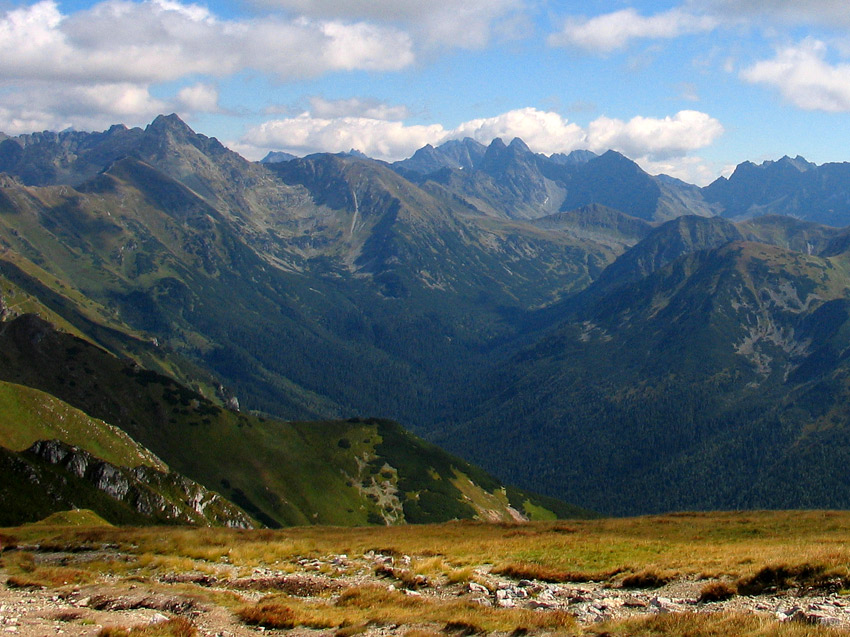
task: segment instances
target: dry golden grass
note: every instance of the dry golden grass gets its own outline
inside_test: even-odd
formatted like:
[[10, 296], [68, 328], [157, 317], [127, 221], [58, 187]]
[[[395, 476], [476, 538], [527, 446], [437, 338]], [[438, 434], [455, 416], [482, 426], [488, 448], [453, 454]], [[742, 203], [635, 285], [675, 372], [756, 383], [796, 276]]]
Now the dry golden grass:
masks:
[[199, 633], [190, 621], [182, 617], [178, 617], [155, 625], [130, 628], [114, 627], [105, 627], [98, 632], [98, 637], [196, 637]]
[[537, 612], [527, 610], [505, 609], [485, 607], [469, 601], [452, 598], [443, 600], [409, 595], [380, 586], [364, 586], [346, 590], [333, 602], [306, 601], [290, 598], [267, 598], [239, 609], [238, 614], [246, 623], [273, 628], [292, 628], [296, 626], [315, 628], [342, 628], [367, 625], [434, 626], [452, 631], [465, 625], [472, 632], [495, 632], [534, 631], [579, 633], [573, 616], [561, 611]]
[[7, 586], [14, 588], [55, 588], [67, 585], [78, 585], [88, 583], [94, 580], [98, 576], [89, 569], [72, 568], [59, 566], [47, 566], [37, 564], [34, 557], [31, 553], [21, 553], [12, 556], [4, 561], [4, 567], [9, 575]]
[[653, 637], [657, 636], [672, 637], [832, 637], [846, 636], [846, 631], [794, 622], [780, 623], [771, 617], [758, 615], [729, 613], [688, 613], [659, 615], [617, 622], [608, 622], [588, 629], [585, 634], [603, 636]]
[[850, 526], [850, 512], [736, 512], [707, 514], [697, 513], [623, 519], [577, 521], [526, 525], [469, 523], [457, 523], [429, 526], [342, 528], [299, 527], [277, 531], [238, 531], [223, 529], [107, 529], [90, 530], [21, 528], [13, 532], [22, 544], [52, 535], [55, 543], [98, 546], [106, 542], [118, 543], [122, 549], [139, 556], [147, 555], [173, 561], [174, 569], [185, 568], [191, 560], [195, 565], [227, 563], [246, 568], [265, 564], [281, 571], [300, 557], [317, 557], [342, 553], [357, 555], [373, 549], [421, 558], [440, 557], [455, 568], [488, 564], [497, 569], [515, 565], [538, 568], [540, 574], [556, 579], [583, 576], [598, 578], [618, 572], [638, 572], [647, 568], [687, 575], [744, 577], [753, 575], [766, 565], [787, 563], [788, 555], [794, 555], [794, 565], [815, 564], [829, 568], [850, 566], [850, 548], [846, 531]]
[[744, 595], [754, 595], [791, 588], [806, 587], [817, 589], [831, 589], [837, 591], [846, 587], [850, 577], [846, 566], [804, 563], [792, 564], [783, 563], [764, 566], [754, 574], [740, 578], [736, 583], [737, 592]]
[[621, 588], [642, 589], [648, 589], [659, 588], [674, 580], [677, 574], [671, 571], [664, 572], [660, 572], [652, 568], [646, 568], [637, 573], [629, 574], [621, 580]]
[[245, 623], [251, 625], [262, 626], [266, 628], [283, 629], [291, 629], [300, 624], [295, 613], [290, 607], [278, 602], [272, 601], [265, 601], [257, 604], [249, 605], [244, 606], [236, 611], [237, 616]]
[[738, 594], [737, 586], [721, 581], [716, 581], [705, 585], [701, 590], [698, 599], [700, 603], [711, 602], [717, 602], [729, 599]]
[[[694, 513], [622, 519], [516, 524], [455, 523], [430, 526], [343, 528], [302, 527], [275, 531], [243, 531], [223, 529], [41, 528], [26, 527], [9, 531], [20, 545], [36, 544], [56, 551], [98, 550], [105, 544], [115, 545], [125, 561], [80, 563], [75, 569], [41, 564], [34, 555], [15, 551], [3, 553], [4, 567], [13, 582], [59, 587], [108, 574], [154, 582], [163, 575], [175, 573], [219, 573], [229, 568], [227, 577], [248, 576], [257, 565], [288, 573], [297, 570], [299, 558], [326, 558], [344, 553], [356, 559], [371, 550], [385, 554], [412, 557], [410, 568], [394, 569], [386, 584], [414, 584], [417, 574], [437, 584], [470, 582], [489, 570], [512, 578], [551, 581], [607, 580], [613, 586], [634, 578], [718, 577], [743, 595], [792, 586], [838, 590], [850, 581], [850, 512], [797, 512]], [[341, 637], [358, 634], [365, 625], [400, 625], [427, 636], [447, 629], [451, 632], [555, 632], [568, 634], [655, 635], [838, 635], [826, 628], [780, 624], [773, 619], [737, 615], [673, 616], [580, 629], [568, 614], [482, 607], [458, 598], [436, 599], [411, 596], [379, 586], [311, 599], [271, 596], [247, 606], [236, 594], [204, 590], [198, 593], [211, 603], [239, 610], [244, 621], [257, 623], [289, 608], [292, 625], [337, 630]], [[705, 601], [728, 593], [717, 587], [705, 591]], [[201, 589], [188, 581], [186, 591]]]

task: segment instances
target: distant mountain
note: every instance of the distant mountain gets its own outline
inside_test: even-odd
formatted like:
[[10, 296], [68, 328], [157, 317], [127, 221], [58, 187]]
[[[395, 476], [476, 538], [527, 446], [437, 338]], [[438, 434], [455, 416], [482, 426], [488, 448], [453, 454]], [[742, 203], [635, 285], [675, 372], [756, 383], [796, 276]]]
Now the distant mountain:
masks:
[[733, 223], [721, 218], [705, 218], [685, 216], [667, 222], [655, 229], [635, 247], [622, 255], [602, 273], [593, 286], [585, 292], [589, 294], [598, 294], [602, 291], [608, 292], [620, 286], [637, 281], [659, 270], [668, 264], [685, 255], [722, 246], [730, 242], [742, 240], [744, 236]]
[[724, 216], [732, 218], [750, 218], [768, 214], [790, 216], [805, 220], [833, 226], [844, 226], [850, 223], [850, 163], [830, 163], [817, 166], [798, 156], [793, 159], [787, 156], [777, 161], [767, 161], [759, 165], [748, 162], [741, 163], [729, 178], [721, 177], [701, 191], [708, 202], [719, 205]]
[[282, 162], [289, 161], [296, 158], [296, 156], [286, 152], [278, 151], [270, 151], [259, 163], [277, 163]]
[[393, 164], [395, 170], [421, 184], [425, 190], [443, 192], [463, 201], [472, 208], [488, 216], [518, 219], [534, 219], [595, 204], [602, 205], [648, 221], [665, 220], [688, 214], [710, 216], [716, 213], [703, 199], [699, 188], [671, 178], [650, 176], [632, 161], [613, 151], [598, 156], [588, 151], [575, 151], [569, 155], [553, 155], [549, 157], [532, 152], [522, 140], [516, 138], [507, 145], [500, 139], [495, 139], [487, 148], [468, 139], [463, 149], [475, 148], [475, 158], [459, 164], [454, 152], [458, 150], [457, 142], [449, 148], [453, 153], [443, 150], [446, 145], [436, 148], [427, 147], [418, 151], [411, 159]]
[[[550, 232], [521, 222], [482, 214], [449, 193], [421, 188], [375, 161], [326, 154], [267, 165], [247, 162], [214, 141], [194, 134], [173, 115], [134, 132], [131, 151], [79, 185], [29, 186], [7, 175], [0, 202], [0, 267], [23, 293], [39, 299], [56, 317], [115, 353], [137, 357], [154, 370], [171, 373], [211, 397], [223, 386], [240, 398], [244, 407], [290, 418], [330, 418], [374, 412], [417, 424], [438, 419], [449, 406], [446, 396], [463, 386], [458, 377], [484, 361], [487, 340], [516, 332], [515, 313], [556, 300], [588, 284], [623, 248], [619, 245]], [[40, 158], [62, 151], [58, 140], [44, 139]], [[75, 135], [78, 148], [108, 144], [108, 135], [87, 141]], [[328, 360], [337, 361], [329, 375]]]
[[402, 174], [414, 174], [427, 175], [445, 168], [470, 171], [475, 168], [486, 153], [486, 146], [470, 138], [466, 138], [462, 140], [451, 140], [442, 144], [435, 148], [429, 144], [415, 152], [412, 157], [392, 164], [393, 168]]
[[567, 165], [573, 165], [582, 164], [599, 156], [597, 154], [587, 150], [574, 150], [567, 154], [557, 153], [550, 155], [549, 159], [556, 164]]
[[575, 237], [618, 246], [631, 246], [648, 235], [652, 230], [652, 224], [599, 204], [591, 204], [571, 211], [557, 213], [531, 221], [534, 226], [548, 230], [563, 232]]

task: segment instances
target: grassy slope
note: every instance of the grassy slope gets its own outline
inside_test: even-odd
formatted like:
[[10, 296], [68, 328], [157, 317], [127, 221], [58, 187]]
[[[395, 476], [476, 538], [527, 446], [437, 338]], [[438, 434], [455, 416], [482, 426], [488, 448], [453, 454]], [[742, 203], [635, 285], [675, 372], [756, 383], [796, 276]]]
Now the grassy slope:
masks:
[[[437, 521], [476, 515], [475, 507], [462, 503], [463, 495], [451, 482], [457, 471], [473, 479], [479, 487], [492, 492], [502, 487], [486, 474], [403, 432], [397, 424], [377, 420], [298, 423], [287, 423], [222, 409], [172, 380], [116, 358], [76, 337], [53, 330], [51, 325], [29, 315], [3, 325], [0, 336], [0, 378], [49, 392], [91, 415], [117, 425], [176, 470], [230, 498], [267, 525], [324, 523], [348, 525], [382, 521], [394, 504], [411, 521]], [[513, 495], [514, 506], [521, 510], [526, 499], [536, 500], [532, 495]], [[537, 505], [550, 509], [552, 504], [537, 500]], [[503, 507], [499, 517], [509, 517], [507, 507]]]
[[83, 412], [44, 392], [27, 387], [0, 381], [0, 446], [15, 451], [23, 451], [39, 440], [59, 440], [81, 448], [102, 459], [120, 466], [133, 467], [143, 464], [163, 470], [168, 469], [159, 459], [131, 439], [124, 431], [97, 419], [91, 418]]
[[58, 526], [63, 527], [89, 527], [112, 526], [108, 522], [91, 510], [85, 509], [74, 509], [74, 510], [58, 512], [50, 515], [34, 524], [40, 526], [54, 527]]

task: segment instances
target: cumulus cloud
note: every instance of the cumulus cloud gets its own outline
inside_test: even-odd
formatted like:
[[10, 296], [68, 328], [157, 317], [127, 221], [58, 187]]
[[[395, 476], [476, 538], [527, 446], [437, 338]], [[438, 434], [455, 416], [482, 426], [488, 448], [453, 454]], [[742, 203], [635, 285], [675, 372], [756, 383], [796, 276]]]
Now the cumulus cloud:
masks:
[[517, 15], [524, 9], [524, 0], [371, 0], [367, 3], [360, 0], [253, 0], [254, 4], [265, 8], [282, 9], [297, 15], [326, 19], [344, 19], [396, 24], [413, 33], [425, 43], [471, 48], [478, 48], [487, 44], [494, 33], [504, 34], [514, 29]]
[[534, 108], [525, 108], [511, 111], [491, 118], [471, 120], [462, 124], [447, 134], [447, 138], [459, 139], [470, 137], [486, 145], [498, 137], [509, 141], [515, 137], [519, 137], [534, 150], [548, 155], [553, 153], [571, 151], [584, 145], [586, 136], [581, 127], [564, 119], [558, 113], [541, 111]]
[[581, 17], [569, 17], [565, 19], [562, 29], [558, 32], [549, 36], [548, 43], [552, 46], [572, 47], [594, 52], [606, 53], [627, 47], [634, 39], [665, 39], [674, 38], [684, 35], [711, 31], [719, 25], [719, 19], [708, 15], [700, 15], [677, 8], [651, 16], [642, 16], [635, 9], [629, 8], [591, 18]]
[[646, 172], [653, 175], [664, 174], [698, 186], [706, 186], [719, 176], [717, 170], [706, 163], [703, 158], [695, 156], [676, 157], [667, 161], [654, 161], [646, 157], [637, 157], [632, 159]]
[[101, 130], [117, 122], [135, 122], [136, 118], [141, 118], [138, 123], [149, 121], [160, 113], [175, 110], [176, 104], [153, 97], [145, 87], [130, 83], [109, 83], [72, 86], [58, 85], [52, 86], [39, 83], [27, 83], [13, 92], [5, 94], [0, 102], [0, 130], [8, 134], [18, 134], [44, 130], [62, 130], [68, 128], [83, 130]]
[[682, 111], [673, 116], [659, 119], [639, 117], [626, 121], [601, 117], [590, 123], [586, 129], [568, 121], [556, 113], [524, 107], [490, 118], [467, 121], [452, 129], [447, 129], [441, 125], [408, 125], [401, 121], [390, 121], [360, 117], [321, 118], [309, 112], [296, 117], [270, 121], [251, 129], [235, 148], [250, 158], [258, 159], [271, 150], [283, 150], [301, 155], [316, 152], [341, 152], [354, 148], [372, 157], [389, 161], [405, 158], [426, 144], [437, 145], [449, 140], [470, 137], [486, 145], [498, 136], [507, 142], [516, 137], [523, 139], [533, 151], [548, 154], [571, 151], [582, 148], [601, 152], [610, 148], [632, 157], [648, 170], [670, 174], [694, 182], [706, 183], [712, 176], [701, 160], [688, 155], [714, 142], [723, 133], [723, 126], [715, 119], [698, 111]]
[[746, 81], [757, 84], [763, 84], [777, 88], [785, 99], [802, 109], [835, 112], [850, 111], [850, 63], [831, 64], [826, 61], [827, 47], [822, 41], [807, 39], [798, 45], [786, 47], [778, 50], [774, 59], [761, 61], [741, 71], [740, 76]]
[[342, 152], [355, 148], [377, 159], [397, 159], [405, 156], [417, 148], [444, 138], [445, 132], [441, 125], [407, 125], [399, 121], [389, 121], [362, 117], [322, 118], [306, 113], [297, 117], [270, 121], [253, 128], [246, 134], [241, 143], [243, 147], [251, 147], [265, 151], [273, 149], [282, 149], [301, 155], [316, 152]]
[[148, 0], [139, 3], [126, 0], [106, 0], [87, 10], [64, 16], [54, 0], [44, 0], [36, 4], [10, 11], [0, 20], [0, 79], [161, 82], [174, 80], [192, 74], [223, 76], [247, 69], [269, 72], [283, 79], [310, 77], [334, 70], [398, 70], [411, 64], [414, 58], [410, 36], [396, 29], [363, 23], [270, 18], [262, 20], [221, 21], [204, 9], [172, 1]]
[[369, 119], [384, 120], [403, 120], [408, 118], [410, 114], [407, 106], [391, 106], [374, 99], [368, 99], [354, 98], [338, 100], [327, 100], [321, 97], [315, 96], [309, 99], [312, 115], [321, 118], [360, 117]]
[[673, 116], [660, 119], [637, 116], [628, 121], [601, 117], [590, 123], [587, 132], [588, 147], [596, 152], [608, 149], [616, 149], [631, 157], [645, 156], [654, 161], [666, 160], [670, 158], [683, 156], [691, 151], [708, 146], [723, 133], [723, 127], [719, 121], [702, 112], [690, 110], [683, 110]]
[[72, 126], [78, 128], [119, 121], [131, 124], [143, 123], [164, 110], [217, 112], [218, 91], [206, 81], [182, 89], [170, 98], [152, 99], [150, 90], [155, 85], [191, 77], [227, 77], [243, 71], [257, 71], [283, 81], [314, 77], [331, 71], [395, 71], [414, 63], [412, 38], [398, 27], [306, 17], [223, 20], [212, 14], [207, 8], [174, 0], [104, 0], [83, 11], [63, 15], [56, 0], [43, 0], [0, 14], [0, 87], [4, 87], [0, 130], [16, 133], [25, 122], [38, 122], [57, 128]]
[[206, 113], [214, 113], [219, 111], [219, 94], [216, 87], [205, 83], [199, 83], [182, 88], [177, 95], [177, 101], [180, 105], [181, 109], [193, 113], [205, 112]]

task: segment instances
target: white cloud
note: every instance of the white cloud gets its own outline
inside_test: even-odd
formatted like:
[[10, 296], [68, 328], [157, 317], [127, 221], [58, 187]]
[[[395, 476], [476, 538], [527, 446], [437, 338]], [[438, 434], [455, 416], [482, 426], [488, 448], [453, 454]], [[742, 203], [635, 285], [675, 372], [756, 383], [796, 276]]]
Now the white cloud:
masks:
[[587, 132], [588, 148], [597, 152], [614, 148], [630, 157], [646, 157], [653, 161], [660, 161], [683, 156], [689, 152], [711, 145], [723, 132], [723, 127], [719, 121], [702, 112], [690, 110], [684, 110], [671, 117], [660, 119], [637, 116], [626, 122], [621, 120], [601, 117], [590, 123]]
[[157, 82], [175, 80], [190, 74], [222, 76], [248, 69], [264, 71], [283, 79], [310, 77], [335, 70], [399, 70], [414, 62], [411, 39], [398, 29], [367, 24], [300, 19], [290, 20], [279, 19], [224, 21], [215, 19], [206, 10], [172, 1], [152, 0], [133, 2], [126, 0], [106, 0], [85, 11], [63, 16], [54, 0], [44, 0], [36, 4], [8, 12], [0, 21], [0, 79]]
[[471, 48], [479, 48], [485, 46], [494, 34], [506, 34], [516, 29], [516, 18], [524, 8], [524, 0], [371, 0], [367, 2], [360, 0], [253, 0], [254, 4], [267, 8], [282, 9], [297, 15], [328, 19], [366, 20], [381, 23], [397, 24], [414, 33], [426, 43]]
[[315, 96], [309, 99], [312, 115], [323, 119], [346, 117], [359, 117], [380, 120], [403, 120], [409, 117], [409, 109], [405, 106], [391, 106], [374, 99], [368, 99], [354, 98], [338, 100], [327, 100], [321, 97]]
[[629, 8], [591, 18], [581, 17], [569, 17], [565, 19], [562, 29], [558, 32], [549, 36], [548, 43], [552, 46], [563, 46], [579, 48], [584, 50], [603, 53], [625, 48], [635, 39], [665, 39], [674, 38], [687, 34], [707, 32], [716, 28], [720, 22], [715, 17], [690, 13], [678, 8], [647, 17], [640, 15], [635, 9]]
[[11, 93], [4, 94], [0, 103], [0, 130], [8, 134], [18, 134], [44, 130], [63, 130], [70, 127], [79, 130], [102, 130], [117, 122], [137, 124], [151, 121], [157, 114], [174, 110], [175, 104], [154, 98], [145, 87], [130, 83], [113, 83], [72, 86], [61, 85], [51, 86], [40, 83], [28, 83]]
[[700, 159], [689, 154], [712, 143], [723, 133], [723, 126], [715, 119], [698, 111], [682, 111], [673, 116], [660, 119], [636, 117], [627, 122], [603, 117], [593, 120], [586, 129], [566, 120], [556, 113], [526, 108], [510, 111], [491, 118], [471, 120], [449, 130], [441, 125], [407, 125], [401, 121], [388, 121], [363, 117], [322, 118], [308, 112], [296, 117], [270, 121], [252, 129], [239, 143], [232, 146], [251, 159], [258, 159], [271, 150], [283, 150], [301, 155], [317, 152], [340, 152], [355, 148], [374, 158], [390, 161], [407, 157], [426, 144], [437, 145], [449, 140], [470, 137], [486, 145], [498, 136], [507, 143], [516, 137], [523, 139], [533, 151], [548, 154], [585, 148], [600, 152], [610, 149], [617, 150], [634, 159], [650, 172], [664, 172], [691, 182], [706, 183], [715, 176]]
[[715, 180], [718, 176], [716, 170], [709, 166], [704, 159], [694, 156], [686, 156], [672, 159], [668, 161], [654, 161], [647, 157], [637, 157], [632, 159], [646, 172], [653, 175], [664, 174], [698, 186], [704, 186]]
[[751, 83], [764, 84], [777, 88], [788, 101], [802, 109], [835, 112], [850, 111], [850, 63], [831, 64], [826, 61], [827, 47], [822, 41], [807, 39], [798, 45], [786, 47], [779, 50], [773, 59], [760, 61], [740, 72], [741, 78]]
[[270, 121], [251, 129], [241, 141], [242, 147], [258, 149], [253, 152], [248, 151], [250, 156], [264, 155], [267, 150], [281, 149], [300, 155], [316, 152], [339, 152], [357, 149], [377, 159], [396, 159], [406, 156], [421, 146], [444, 138], [445, 134], [443, 127], [437, 124], [428, 126], [416, 125], [409, 126], [399, 121], [390, 121], [361, 117], [319, 118], [306, 113], [297, 117]]
[[469, 137], [487, 145], [498, 136], [508, 142], [515, 137], [520, 137], [533, 151], [548, 154], [567, 151], [582, 147], [585, 142], [585, 134], [581, 127], [564, 119], [558, 113], [541, 111], [533, 108], [526, 108], [511, 111], [491, 118], [472, 120], [464, 123], [449, 133], [447, 137], [458, 139]]
[[223, 77], [250, 70], [270, 75], [282, 81], [313, 77], [332, 71], [371, 70], [399, 70], [415, 62], [411, 37], [397, 28], [357, 22], [347, 23], [331, 20], [271, 17], [261, 20], [221, 20], [203, 6], [171, 0], [103, 0], [87, 10], [65, 15], [55, 0], [46, 0], [0, 13], [0, 102], [1, 109], [0, 130], [16, 133], [24, 122], [38, 122], [58, 129], [72, 126], [79, 129], [122, 121], [128, 124], [144, 123], [163, 110], [217, 111], [218, 96], [207, 81], [182, 89], [171, 98], [153, 99], [150, 92], [154, 85], [190, 77]]
[[182, 110], [186, 110], [193, 113], [205, 112], [208, 113], [214, 113], [220, 110], [218, 102], [219, 98], [218, 90], [212, 85], [202, 83], [198, 83], [191, 86], [185, 87], [178, 92], [177, 97], [177, 101], [180, 105]]

